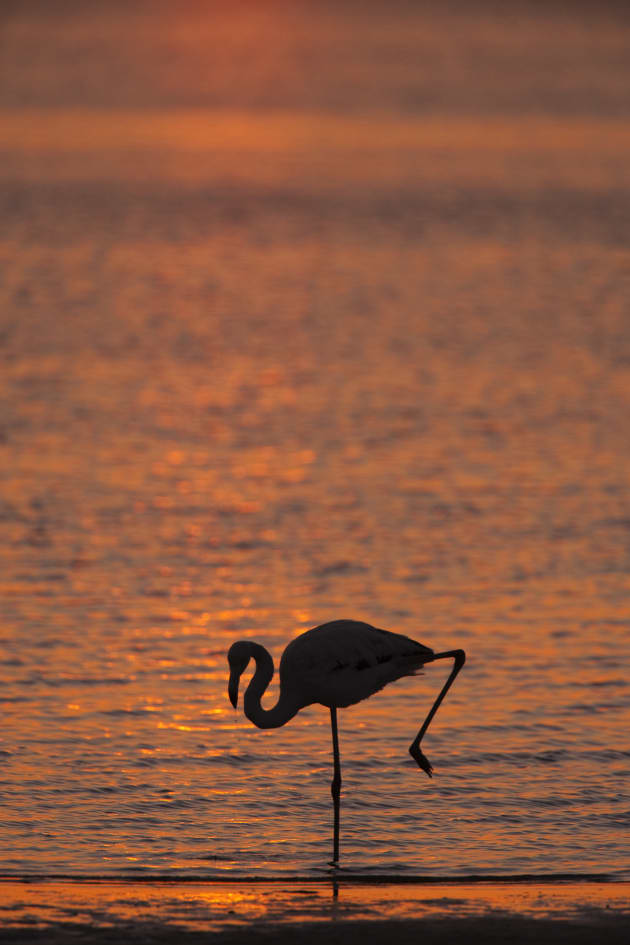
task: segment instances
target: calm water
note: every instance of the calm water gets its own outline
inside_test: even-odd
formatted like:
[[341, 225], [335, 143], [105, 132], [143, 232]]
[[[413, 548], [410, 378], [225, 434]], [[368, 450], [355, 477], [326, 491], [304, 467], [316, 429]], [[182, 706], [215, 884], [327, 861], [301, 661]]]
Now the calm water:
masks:
[[233, 639], [253, 638], [270, 647], [276, 661], [292, 636], [329, 618], [352, 617], [413, 636], [434, 648], [465, 647], [470, 659], [424, 741], [437, 776], [427, 780], [406, 751], [447, 672], [439, 663], [341, 714], [343, 864], [368, 873], [445, 875], [624, 871], [630, 868], [629, 708], [630, 608], [630, 166], [628, 25], [613, 6], [589, 13], [446, 5], [261, 4], [215, 5], [179, 4], [21, 5], [2, 15], [0, 107], [0, 387], [3, 405], [0, 426], [0, 848], [4, 873], [235, 875], [318, 874], [331, 854], [331, 752], [328, 710], [311, 706], [282, 730], [259, 732], [228, 704], [226, 652]]

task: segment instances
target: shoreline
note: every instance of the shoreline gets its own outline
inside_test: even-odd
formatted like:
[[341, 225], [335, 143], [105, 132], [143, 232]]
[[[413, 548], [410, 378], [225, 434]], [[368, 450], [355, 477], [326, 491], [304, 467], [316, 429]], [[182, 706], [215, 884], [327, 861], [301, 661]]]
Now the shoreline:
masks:
[[224, 872], [216, 874], [194, 873], [185, 874], [171, 873], [67, 873], [54, 871], [38, 873], [0, 872], [0, 883], [48, 883], [87, 884], [91, 883], [120, 884], [171, 884], [176, 885], [197, 884], [220, 885], [257, 884], [261, 885], [324, 884], [334, 882], [351, 885], [464, 885], [487, 884], [508, 885], [531, 884], [630, 883], [630, 870], [598, 872], [576, 872], [491, 874], [477, 873], [457, 875], [355, 872], [338, 867], [316, 873], [256, 874]]
[[405, 945], [422, 937], [423, 943], [525, 941], [586, 943], [605, 933], [608, 945], [625, 942], [630, 921], [630, 881], [557, 880], [515, 881], [464, 881], [376, 882], [368, 878], [283, 881], [151, 881], [93, 879], [63, 880], [32, 878], [20, 881], [3, 877], [0, 882], [0, 926], [3, 942], [20, 944], [45, 942], [60, 945], [78, 941], [105, 945], [125, 939], [129, 942], [188, 943], [216, 942], [231, 945], [246, 939], [256, 942], [307, 943], [341, 942], [360, 945], [368, 934], [370, 942]]

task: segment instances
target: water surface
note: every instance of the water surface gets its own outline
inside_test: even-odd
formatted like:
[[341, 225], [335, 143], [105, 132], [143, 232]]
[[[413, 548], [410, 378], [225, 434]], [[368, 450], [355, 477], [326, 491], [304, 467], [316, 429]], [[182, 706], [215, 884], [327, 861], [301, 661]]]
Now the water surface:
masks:
[[343, 864], [357, 871], [399, 876], [582, 872], [621, 874], [629, 865], [630, 437], [628, 26], [610, 7], [570, 16], [559, 9], [376, 6], [264, 4], [210, 7], [191, 3], [167, 5], [26, 5], [5, 16], [0, 126], [1, 215], [0, 640], [2, 723], [0, 770], [2, 872], [14, 874], [225, 876], [318, 875], [331, 855], [331, 751], [328, 710], [311, 706], [282, 730], [259, 732], [228, 704], [226, 653], [233, 639], [257, 639], [278, 659], [291, 637], [328, 619], [352, 616], [414, 637], [435, 648], [465, 647], [469, 660], [424, 742], [437, 776], [429, 782], [406, 752], [448, 669], [438, 664], [341, 713]]

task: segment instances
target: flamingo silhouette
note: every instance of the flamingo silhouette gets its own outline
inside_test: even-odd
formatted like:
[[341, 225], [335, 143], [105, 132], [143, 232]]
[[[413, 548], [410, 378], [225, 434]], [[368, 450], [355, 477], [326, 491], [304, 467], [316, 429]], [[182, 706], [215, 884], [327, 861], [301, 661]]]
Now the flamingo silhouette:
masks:
[[360, 621], [338, 620], [316, 627], [300, 635], [287, 645], [280, 662], [280, 693], [277, 705], [267, 710], [262, 707], [261, 698], [274, 674], [273, 659], [264, 646], [249, 640], [233, 643], [228, 654], [230, 673], [228, 692], [231, 703], [236, 709], [240, 678], [252, 657], [256, 664], [255, 672], [244, 694], [244, 713], [252, 723], [262, 729], [281, 727], [301, 709], [315, 703], [330, 707], [333, 746], [334, 772], [331, 787], [334, 809], [333, 867], [338, 866], [341, 774], [337, 720], [337, 710], [360, 702], [403, 676], [416, 675], [424, 664], [445, 658], [454, 658], [453, 669], [409, 748], [410, 753], [421, 769], [431, 777], [433, 768], [421, 749], [420, 744], [439, 706], [465, 661], [465, 652], [459, 649], [439, 653], [405, 636], [380, 629]]

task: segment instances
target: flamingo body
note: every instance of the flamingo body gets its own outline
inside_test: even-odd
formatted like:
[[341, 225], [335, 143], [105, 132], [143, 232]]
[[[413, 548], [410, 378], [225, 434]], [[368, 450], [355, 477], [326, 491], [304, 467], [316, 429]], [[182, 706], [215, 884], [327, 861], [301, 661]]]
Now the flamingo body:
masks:
[[407, 675], [414, 675], [424, 663], [433, 656], [433, 651], [405, 636], [376, 628], [366, 623], [349, 620], [337, 620], [312, 629], [302, 634], [288, 644], [281, 659], [280, 668], [280, 685], [301, 694], [304, 706], [315, 703], [331, 708], [341, 708], [356, 704], [382, 689], [387, 684]]
[[380, 629], [359, 621], [337, 620], [314, 628], [302, 634], [289, 643], [282, 656], [280, 664], [280, 694], [278, 702], [273, 709], [263, 710], [260, 700], [273, 675], [273, 663], [266, 649], [253, 641], [240, 641], [233, 644], [228, 654], [231, 672], [229, 691], [231, 700], [236, 707], [239, 680], [251, 657], [256, 660], [256, 671], [245, 692], [244, 703], [245, 714], [259, 729], [282, 726], [302, 708], [315, 703], [332, 708], [341, 708], [355, 704], [377, 692], [390, 682], [407, 675], [414, 675], [424, 663], [435, 658], [431, 649], [405, 636]]

